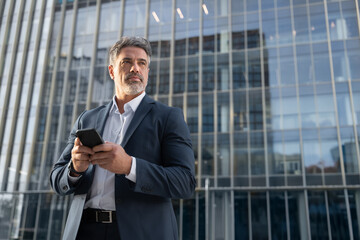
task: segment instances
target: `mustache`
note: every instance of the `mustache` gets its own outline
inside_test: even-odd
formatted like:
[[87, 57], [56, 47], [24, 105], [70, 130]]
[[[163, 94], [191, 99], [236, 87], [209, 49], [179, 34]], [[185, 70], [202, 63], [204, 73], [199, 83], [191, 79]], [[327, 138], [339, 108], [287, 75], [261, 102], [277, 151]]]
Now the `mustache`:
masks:
[[128, 80], [133, 77], [138, 77], [141, 81], [142, 83], [144, 80], [143, 76], [137, 73], [129, 73], [125, 76], [125, 80]]

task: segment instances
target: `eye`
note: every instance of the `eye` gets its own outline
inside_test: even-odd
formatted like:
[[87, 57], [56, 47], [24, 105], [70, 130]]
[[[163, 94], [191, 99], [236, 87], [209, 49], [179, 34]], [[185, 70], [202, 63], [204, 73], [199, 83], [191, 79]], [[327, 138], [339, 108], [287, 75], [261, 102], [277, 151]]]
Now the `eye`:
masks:
[[131, 64], [131, 62], [132, 61], [128, 60], [124, 59], [126, 60], [122, 60], [122, 65], [127, 64]]

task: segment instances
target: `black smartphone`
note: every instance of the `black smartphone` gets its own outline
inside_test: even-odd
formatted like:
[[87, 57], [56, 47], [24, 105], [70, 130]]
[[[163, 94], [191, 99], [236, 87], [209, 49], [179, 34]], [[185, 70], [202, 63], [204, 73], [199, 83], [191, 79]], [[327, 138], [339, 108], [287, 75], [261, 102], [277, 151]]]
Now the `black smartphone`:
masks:
[[91, 148], [93, 147], [104, 143], [104, 141], [97, 131], [96, 130], [92, 128], [93, 129], [80, 129], [76, 131], [76, 135], [80, 140], [83, 145]]

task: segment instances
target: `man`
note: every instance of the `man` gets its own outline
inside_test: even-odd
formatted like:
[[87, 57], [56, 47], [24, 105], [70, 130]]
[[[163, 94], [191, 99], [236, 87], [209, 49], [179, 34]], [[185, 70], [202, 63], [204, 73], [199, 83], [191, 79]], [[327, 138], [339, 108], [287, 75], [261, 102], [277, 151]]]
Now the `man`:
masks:
[[[194, 156], [191, 146], [190, 134], [180, 109], [169, 107], [153, 100], [145, 94], [148, 78], [151, 49], [149, 42], [145, 39], [137, 37], [123, 37], [109, 50], [109, 75], [114, 80], [115, 90], [115, 95], [112, 101], [108, 104], [82, 113], [77, 120], [71, 132], [66, 148], [53, 168], [50, 178], [52, 188], [60, 195], [74, 194], [65, 229], [63, 235], [63, 239], [114, 239], [131, 240], [144, 239], [169, 240], [178, 238], [177, 224], [170, 198], [187, 198], [193, 194], [196, 183], [194, 175]], [[77, 129], [95, 128], [106, 142], [91, 148], [84, 146], [75, 134]]]

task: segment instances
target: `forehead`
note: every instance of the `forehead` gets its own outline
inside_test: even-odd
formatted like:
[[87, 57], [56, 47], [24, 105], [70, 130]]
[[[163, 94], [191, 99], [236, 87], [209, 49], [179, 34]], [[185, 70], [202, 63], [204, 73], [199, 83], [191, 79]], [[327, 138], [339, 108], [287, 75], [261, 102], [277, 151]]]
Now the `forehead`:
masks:
[[119, 54], [117, 58], [119, 60], [126, 58], [137, 59], [143, 59], [147, 60], [148, 58], [148, 57], [144, 49], [138, 47], [128, 46], [130, 47], [125, 47], [121, 49]]

